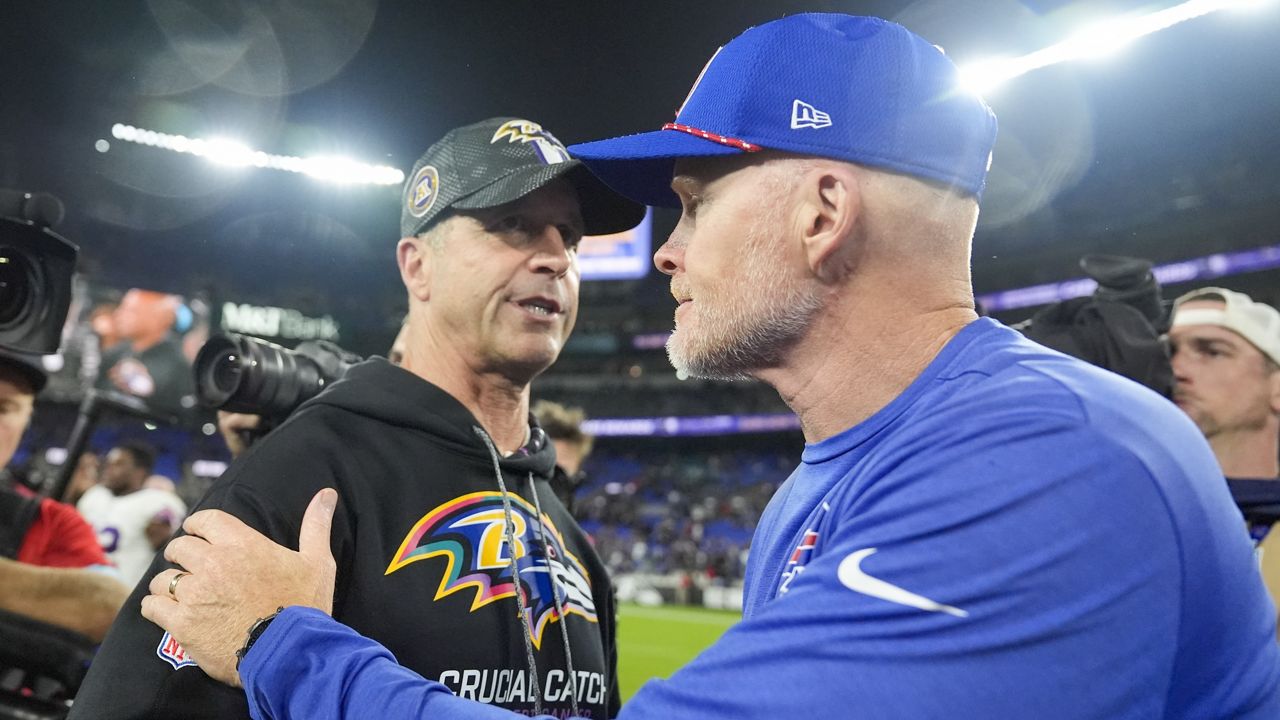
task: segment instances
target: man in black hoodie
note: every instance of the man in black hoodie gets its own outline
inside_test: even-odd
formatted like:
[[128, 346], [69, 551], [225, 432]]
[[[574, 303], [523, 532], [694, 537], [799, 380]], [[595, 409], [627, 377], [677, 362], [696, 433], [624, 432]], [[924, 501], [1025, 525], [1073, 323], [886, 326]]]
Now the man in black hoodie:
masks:
[[[602, 185], [536, 122], [499, 117], [453, 130], [418, 159], [405, 189], [397, 261], [409, 298], [406, 347], [401, 367], [377, 357], [356, 366], [238, 460], [195, 509], [220, 508], [275, 540], [295, 547], [303, 511], [318, 489], [334, 486], [341, 495], [331, 546], [336, 560], [335, 617], [391, 648], [400, 662], [462, 695], [524, 713], [608, 717], [618, 712], [612, 590], [603, 565], [548, 483], [555, 465], [554, 447], [529, 416], [529, 383], [555, 361], [575, 322], [579, 281], [576, 250], [582, 235], [618, 232], [638, 224], [644, 210]], [[210, 680], [171, 637], [137, 613], [148, 586], [144, 580], [127, 603], [76, 698], [72, 718], [228, 718], [249, 716], [243, 692]], [[187, 566], [167, 587], [174, 602], [200, 602], [201, 568]], [[203, 539], [179, 534], [163, 555]], [[146, 578], [174, 566], [158, 556]]]

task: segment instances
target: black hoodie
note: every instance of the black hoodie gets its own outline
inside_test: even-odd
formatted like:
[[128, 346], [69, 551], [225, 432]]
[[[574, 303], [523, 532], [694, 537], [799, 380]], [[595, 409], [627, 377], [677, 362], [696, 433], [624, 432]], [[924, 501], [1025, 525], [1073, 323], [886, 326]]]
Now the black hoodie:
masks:
[[[213, 486], [196, 509], [224, 509], [283, 545], [296, 549], [302, 514], [315, 491], [334, 486], [341, 494], [333, 526], [332, 547], [338, 567], [334, 617], [385, 645], [403, 665], [468, 697], [526, 713], [612, 717], [618, 710], [613, 592], [605, 569], [583, 533], [547, 484], [554, 467], [554, 447], [535, 426], [525, 449], [501, 459], [469, 411], [446, 392], [377, 357], [352, 368], [345, 378], [308, 403], [238, 460]], [[159, 554], [110, 631], [76, 699], [71, 718], [248, 718], [243, 692], [212, 681], [184, 655], [179, 645], [137, 612], [151, 577], [169, 566]], [[517, 549], [521, 595], [513, 592], [509, 532]], [[554, 595], [548, 576], [557, 577]]]

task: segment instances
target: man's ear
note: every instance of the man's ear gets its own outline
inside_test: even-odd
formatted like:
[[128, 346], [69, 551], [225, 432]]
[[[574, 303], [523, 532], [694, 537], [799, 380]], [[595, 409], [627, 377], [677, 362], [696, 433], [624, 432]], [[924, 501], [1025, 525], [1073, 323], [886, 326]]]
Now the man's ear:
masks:
[[822, 164], [806, 173], [801, 182], [799, 199], [801, 239], [804, 255], [811, 272], [823, 282], [834, 282], [848, 275], [856, 264], [855, 230], [861, 210], [861, 195], [858, 176], [851, 169], [835, 164]]
[[405, 237], [400, 240], [396, 248], [397, 262], [402, 280], [411, 297], [421, 301], [428, 301], [430, 296], [432, 262], [431, 249], [427, 247], [427, 241], [417, 237]]

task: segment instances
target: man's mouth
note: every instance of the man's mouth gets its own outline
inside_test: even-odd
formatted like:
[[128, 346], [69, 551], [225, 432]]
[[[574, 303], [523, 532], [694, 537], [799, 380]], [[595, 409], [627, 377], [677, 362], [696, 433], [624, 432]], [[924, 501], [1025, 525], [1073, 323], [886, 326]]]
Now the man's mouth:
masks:
[[558, 300], [545, 296], [533, 296], [516, 300], [516, 304], [531, 314], [540, 317], [552, 318], [562, 314], [563, 309]]

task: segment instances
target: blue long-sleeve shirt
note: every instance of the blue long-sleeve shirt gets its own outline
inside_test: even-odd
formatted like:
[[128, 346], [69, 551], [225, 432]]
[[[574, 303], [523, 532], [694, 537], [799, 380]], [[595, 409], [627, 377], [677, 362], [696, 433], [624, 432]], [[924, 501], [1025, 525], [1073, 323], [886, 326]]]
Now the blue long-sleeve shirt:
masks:
[[[1264, 590], [1242, 522], [1205, 440], [1175, 406], [1131, 382], [1039, 347], [992, 321], [980, 319], [956, 336], [906, 391], [868, 420], [834, 437], [806, 446], [802, 463], [771, 500], [753, 540], [741, 622], [671, 679], [648, 682], [623, 709], [622, 718], [902, 717], [907, 718], [1280, 718], [1280, 648], [1275, 641], [1275, 611]], [[498, 718], [511, 714], [461, 697], [398, 666], [385, 650], [315, 611], [290, 609], [272, 623], [241, 668], [255, 718]], [[550, 694], [563, 691], [548, 671], [534, 682]]]

